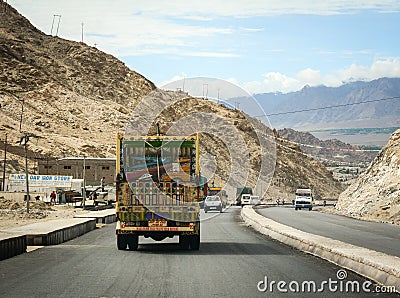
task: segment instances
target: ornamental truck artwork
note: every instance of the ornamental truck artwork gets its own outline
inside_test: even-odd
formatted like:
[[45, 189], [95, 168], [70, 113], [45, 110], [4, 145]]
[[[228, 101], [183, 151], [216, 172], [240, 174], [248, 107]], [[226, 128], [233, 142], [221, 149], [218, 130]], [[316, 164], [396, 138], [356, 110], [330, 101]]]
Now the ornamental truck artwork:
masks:
[[157, 241], [170, 237], [178, 236], [180, 246], [184, 249], [198, 250], [200, 246], [200, 210], [199, 203], [203, 198], [205, 190], [200, 173], [199, 160], [199, 138], [197, 134], [188, 137], [150, 136], [126, 137], [117, 134], [117, 150], [116, 167], [117, 171], [116, 188], [116, 208], [117, 224], [116, 228], [117, 246], [118, 250], [138, 250], [139, 236], [149, 237]]

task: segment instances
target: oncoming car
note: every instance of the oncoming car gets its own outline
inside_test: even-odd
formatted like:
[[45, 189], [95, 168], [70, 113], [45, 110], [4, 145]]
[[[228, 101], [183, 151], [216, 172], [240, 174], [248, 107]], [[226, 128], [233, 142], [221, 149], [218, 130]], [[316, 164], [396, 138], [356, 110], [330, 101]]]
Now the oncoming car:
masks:
[[222, 212], [222, 208], [223, 209], [221, 200], [219, 196], [207, 196], [204, 202], [204, 209], [205, 213], [206, 213], [211, 210], [215, 210], [221, 212]]

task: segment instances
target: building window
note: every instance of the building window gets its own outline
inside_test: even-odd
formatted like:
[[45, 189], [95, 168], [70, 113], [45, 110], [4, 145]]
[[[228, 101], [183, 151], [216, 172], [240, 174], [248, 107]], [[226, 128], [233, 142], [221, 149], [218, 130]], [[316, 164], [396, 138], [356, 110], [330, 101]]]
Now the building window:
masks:
[[64, 166], [64, 169], [71, 169], [71, 166]]
[[44, 168], [47, 169], [51, 169], [52, 167], [53, 166], [49, 166], [45, 165]]
[[111, 168], [108, 166], [102, 166], [102, 170], [108, 170]]
[[85, 166], [85, 169], [89, 170], [90, 168], [90, 166]]

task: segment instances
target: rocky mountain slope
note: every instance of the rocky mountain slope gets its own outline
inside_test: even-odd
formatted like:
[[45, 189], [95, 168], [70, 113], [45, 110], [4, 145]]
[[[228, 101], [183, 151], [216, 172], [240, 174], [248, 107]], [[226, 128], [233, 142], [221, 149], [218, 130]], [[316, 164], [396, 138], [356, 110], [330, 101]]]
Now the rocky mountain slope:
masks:
[[367, 170], [345, 191], [341, 194], [336, 208], [340, 213], [364, 219], [369, 219], [385, 221], [400, 224], [400, 128], [391, 137], [388, 143], [373, 161]]
[[37, 29], [25, 18], [10, 6], [3, 2], [0, 12], [0, 128], [2, 132], [1, 140], [5, 139], [4, 135], [8, 134], [10, 164], [16, 166], [21, 151], [15, 146], [23, 133], [33, 133], [29, 146], [31, 158], [76, 156], [84, 154], [88, 156], [110, 157], [115, 155], [114, 145], [115, 133], [123, 129], [131, 108], [135, 106], [138, 100], [156, 87], [151, 82], [139, 74], [129, 69], [118, 59], [85, 44], [66, 40], [58, 37], [46, 35]]
[[281, 137], [293, 142], [304, 145], [299, 147], [304, 151], [313, 156], [326, 165], [332, 166], [337, 165], [367, 166], [372, 161], [377, 154], [377, 151], [362, 151], [361, 147], [348, 144], [336, 139], [331, 139], [323, 141], [317, 138], [309, 132], [301, 132], [288, 128], [278, 130], [278, 132]]
[[[313, 110], [290, 114], [271, 116], [271, 121], [274, 127], [280, 128], [289, 127], [303, 130], [313, 128], [338, 128], [361, 127], [396, 127], [400, 126], [400, 107], [398, 95], [400, 94], [400, 78], [382, 78], [369, 82], [351, 82], [338, 87], [331, 87], [321, 86], [313, 87], [305, 86], [302, 90], [285, 94], [279, 93], [268, 93], [254, 95], [267, 114], [299, 110], [306, 110], [338, 105], [349, 105], [340, 107], [320, 110]], [[392, 98], [397, 97], [391, 100], [387, 100], [355, 105], [350, 105], [357, 102], [379, 100], [385, 98]]]
[[[160, 123], [161, 132], [169, 132], [169, 135], [181, 135], [180, 131], [200, 131], [201, 147], [201, 154], [211, 156], [211, 167], [206, 161], [202, 165], [202, 174], [208, 177], [207, 173], [209, 168], [225, 182], [229, 179], [233, 179], [232, 186], [237, 187], [243, 185], [242, 172], [247, 171], [246, 163], [248, 162], [250, 171], [246, 186], [251, 186], [258, 194], [265, 193], [265, 198], [279, 198], [291, 201], [297, 187], [308, 187], [312, 188], [316, 199], [336, 199], [339, 194], [345, 187], [340, 183], [334, 180], [332, 174], [319, 162], [305, 154], [298, 146], [278, 137], [277, 132], [266, 126], [260, 121], [250, 117], [239, 110], [228, 108], [224, 105], [209, 101], [202, 98], [195, 98], [185, 93], [158, 90], [147, 97], [143, 103], [144, 107], [135, 112], [139, 115], [148, 113], [155, 104], [167, 107], [156, 117], [151, 126], [151, 133], [155, 134], [156, 130], [155, 122]], [[248, 158], [241, 159], [235, 168], [235, 158], [240, 155], [246, 156], [239, 147], [242, 140], [248, 153]], [[236, 188], [227, 190], [230, 196], [235, 196]], [[256, 185], [258, 179], [263, 179], [267, 183]], [[191, 114], [202, 113], [194, 119], [190, 119]], [[141, 123], [134, 123], [132, 129], [136, 130]], [[235, 133], [228, 133], [231, 129]], [[262, 161], [266, 162], [261, 166]]]
[[[260, 142], [272, 136], [273, 146], [268, 154], [276, 151], [277, 159], [269, 159], [269, 172], [264, 174], [272, 178], [271, 186], [268, 190], [268, 196], [292, 196], [297, 186], [312, 186], [315, 190], [317, 197], [330, 197], [338, 195], [344, 188], [332, 179], [332, 175], [318, 162], [304, 155], [299, 148], [283, 140], [275, 143], [273, 131], [257, 120], [247, 117], [241, 112], [204, 99], [194, 98], [181, 92], [153, 91], [160, 95], [153, 103], [147, 96], [155, 87], [150, 81], [125, 66], [122, 62], [111, 56], [85, 44], [46, 35], [35, 28], [13, 8], [9, 7], [0, 10], [0, 119], [0, 138], [4, 139], [7, 133], [7, 173], [23, 171], [23, 149], [16, 144], [24, 133], [32, 134], [28, 148], [29, 163], [31, 172], [35, 170], [37, 158], [72, 156], [115, 157], [115, 133], [124, 131], [133, 111], [143, 102], [151, 109], [179, 96], [177, 103], [164, 109], [151, 125], [154, 134], [156, 121], [161, 124], [161, 130], [166, 131], [171, 123], [194, 112], [205, 112], [220, 116], [225, 125], [237, 128], [250, 153], [248, 161], [251, 167], [248, 184], [255, 184], [260, 170]], [[230, 136], [227, 143], [223, 143], [217, 135], [202, 133], [202, 154], [217, 159], [216, 174], [227, 180], [230, 173], [231, 158], [227, 148], [236, 146], [238, 136]], [[0, 144], [0, 155], [4, 153], [4, 143]], [[218, 123], [214, 123], [209, 127], [218, 127]], [[239, 187], [244, 181], [236, 181]], [[261, 140], [257, 138], [256, 131], [261, 136]], [[264, 192], [266, 188], [257, 190]]]

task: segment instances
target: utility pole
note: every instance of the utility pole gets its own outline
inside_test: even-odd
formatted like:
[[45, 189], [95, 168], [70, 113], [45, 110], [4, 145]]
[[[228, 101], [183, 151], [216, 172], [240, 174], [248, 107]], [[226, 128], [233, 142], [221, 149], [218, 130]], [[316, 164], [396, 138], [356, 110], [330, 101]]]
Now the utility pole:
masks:
[[[203, 98], [206, 98], [207, 100], [208, 92], [208, 84], [203, 84]], [[205, 86], [206, 88], [206, 94], [205, 91]]]
[[3, 178], [2, 187], [2, 191], [5, 191], [5, 184], [6, 168], [6, 161], [7, 145], [7, 134], [8, 136], [7, 132], [5, 136], [4, 151], [4, 156], [3, 173]]
[[59, 28], [61, 17], [61, 15], [54, 14], [53, 17], [52, 25], [51, 30], [51, 35], [52, 35], [54, 24], [54, 23], [56, 16], [58, 19], [58, 23], [56, 32], [55, 36], [59, 35], [58, 34]]
[[20, 121], [19, 132], [23, 131], [22, 130], [22, 122], [23, 118], [24, 106], [24, 97], [22, 100], [22, 105], [21, 112]]
[[235, 102], [235, 110], [239, 110], [240, 102], [236, 101]]
[[82, 27], [81, 34], [81, 41], [83, 44], [84, 40], [84, 24], [82, 21], [81, 26]]
[[29, 212], [29, 202], [30, 198], [29, 191], [29, 180], [28, 163], [28, 159], [27, 144], [29, 140], [30, 134], [25, 134], [20, 140], [19, 144], [21, 145], [19, 146], [24, 146], [25, 152], [25, 166], [26, 184], [26, 197], [27, 206], [26, 204], [27, 212], [28, 214]]
[[83, 209], [85, 209], [86, 193], [86, 183], [85, 179], [86, 165], [85, 154], [83, 157], [83, 196], [82, 194], [83, 200]]

